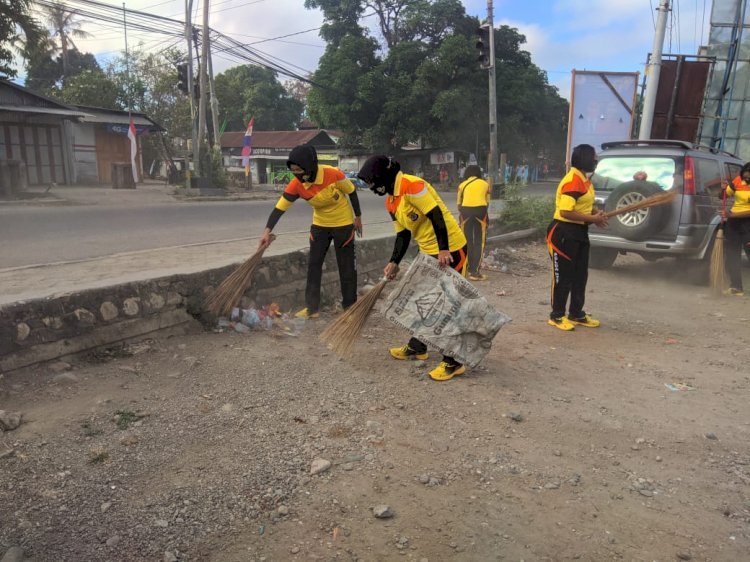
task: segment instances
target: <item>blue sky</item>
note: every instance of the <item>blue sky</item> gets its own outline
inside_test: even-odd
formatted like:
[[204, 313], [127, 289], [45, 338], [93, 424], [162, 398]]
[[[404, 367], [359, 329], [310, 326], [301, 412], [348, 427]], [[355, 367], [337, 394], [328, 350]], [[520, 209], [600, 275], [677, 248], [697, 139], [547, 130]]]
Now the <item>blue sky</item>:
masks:
[[[560, 89], [561, 96], [569, 97], [571, 70], [636, 71], [643, 73], [645, 60], [652, 47], [657, 0], [494, 0], [494, 22], [496, 26], [504, 24], [518, 28], [527, 38], [525, 49], [531, 53], [533, 61], [548, 73], [549, 81]], [[259, 41], [318, 27], [323, 22], [319, 11], [304, 9], [304, 0], [211, 0], [211, 27], [245, 42]], [[701, 41], [706, 42], [712, 2], [705, 0], [675, 0], [664, 47], [664, 53], [695, 54]], [[269, 41], [253, 46], [287, 64], [294, 64], [301, 72], [314, 70], [325, 46], [315, 30], [286, 39]], [[122, 34], [115, 29], [87, 23], [83, 28], [94, 34], [91, 39], [78, 41], [79, 47], [105, 58], [124, 48]], [[125, 3], [128, 8], [184, 19], [184, 0], [130, 0]], [[155, 35], [129, 33], [130, 44], [141, 42], [146, 50], [160, 49], [172, 41]], [[486, 15], [486, 0], [463, 0], [467, 12], [483, 19]], [[219, 72], [236, 64], [218, 54], [214, 62], [215, 71]], [[122, 5], [111, 0], [105, 0], [114, 5]], [[194, 0], [200, 6], [202, 0]]]

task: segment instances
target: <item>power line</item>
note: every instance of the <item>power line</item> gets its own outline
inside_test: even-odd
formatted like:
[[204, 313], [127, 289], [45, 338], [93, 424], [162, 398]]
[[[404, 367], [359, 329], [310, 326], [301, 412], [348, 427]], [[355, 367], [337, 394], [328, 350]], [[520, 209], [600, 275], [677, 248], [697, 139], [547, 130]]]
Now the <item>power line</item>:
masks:
[[[274, 57], [215, 30], [210, 30], [210, 34], [219, 52], [232, 51], [231, 55], [240, 61], [265, 67], [284, 76], [306, 82], [317, 87], [325, 87], [310, 81], [307, 77], [296, 72], [295, 68], [309, 75], [309, 71], [277, 57]], [[167, 35], [177, 38], [184, 36], [184, 22], [167, 17], [136, 10], [124, 9], [128, 16], [129, 27], [143, 32]], [[123, 8], [111, 5], [95, 0], [68, 0], [67, 4], [62, 4], [68, 11], [85, 19], [101, 21], [116, 25], [121, 22]], [[37, 5], [46, 6], [58, 5], [51, 0], [33, 0]], [[280, 36], [283, 38], [321, 29], [316, 28]], [[198, 41], [202, 41], [200, 29], [194, 28], [194, 33]], [[269, 38], [258, 42], [268, 42], [276, 38]], [[193, 57], [192, 52], [187, 55]]]

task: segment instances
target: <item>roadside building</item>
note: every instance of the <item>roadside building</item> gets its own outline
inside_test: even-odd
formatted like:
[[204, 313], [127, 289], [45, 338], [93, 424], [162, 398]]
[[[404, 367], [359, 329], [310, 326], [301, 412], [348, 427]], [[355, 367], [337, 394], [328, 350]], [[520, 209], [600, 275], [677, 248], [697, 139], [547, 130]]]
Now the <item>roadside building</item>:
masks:
[[[85, 106], [66, 105], [9, 81], [0, 79], [0, 184], [8, 183], [1, 178], [11, 177], [8, 170], [13, 169], [14, 189], [21, 190], [27, 185], [71, 184], [78, 183], [112, 184], [112, 164], [130, 165], [130, 142], [127, 136], [130, 117], [127, 111], [111, 110]], [[141, 136], [164, 130], [143, 113], [131, 113], [137, 132], [137, 164], [142, 178], [142, 167], [140, 155]]]
[[[252, 137], [252, 152], [250, 163], [252, 179], [254, 183], [282, 185], [290, 181], [291, 175], [286, 165], [290, 150], [298, 145], [309, 144], [316, 148], [319, 161], [323, 164], [339, 166], [339, 153], [334, 138], [328, 131], [321, 129], [285, 131], [254, 131]], [[221, 148], [225, 168], [233, 175], [245, 175], [241, 156], [245, 132], [225, 132], [221, 137]]]
[[15, 189], [23, 189], [25, 185], [62, 184], [71, 183], [73, 176], [72, 156], [65, 132], [65, 127], [70, 121], [83, 116], [84, 112], [77, 108], [63, 104], [4, 79], [0, 79], [0, 160], [3, 170], [13, 170]]
[[70, 135], [73, 153], [73, 183], [94, 184], [112, 184], [112, 164], [129, 164], [131, 148], [130, 141], [127, 135], [131, 116], [137, 132], [137, 150], [136, 163], [138, 167], [139, 180], [143, 179], [143, 164], [141, 150], [142, 136], [163, 131], [162, 127], [142, 113], [105, 109], [87, 106], [74, 106], [84, 114], [77, 120], [70, 123]]

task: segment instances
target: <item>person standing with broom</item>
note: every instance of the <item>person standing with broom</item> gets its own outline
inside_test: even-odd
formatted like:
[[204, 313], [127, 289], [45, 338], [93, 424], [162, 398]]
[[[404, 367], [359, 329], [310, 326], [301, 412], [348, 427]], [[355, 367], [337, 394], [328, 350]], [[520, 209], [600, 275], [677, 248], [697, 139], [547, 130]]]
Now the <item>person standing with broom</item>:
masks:
[[488, 212], [490, 197], [490, 190], [488, 182], [483, 179], [481, 168], [477, 165], [469, 165], [465, 170], [464, 181], [458, 186], [457, 203], [460, 219], [460, 223], [467, 241], [468, 257], [468, 278], [472, 281], [485, 281], [488, 277], [480, 272], [486, 237], [488, 222]]
[[[561, 181], [557, 189], [556, 196], [554, 217], [547, 230], [547, 247], [553, 266], [552, 289], [552, 309], [548, 324], [564, 331], [571, 331], [577, 326], [598, 327], [601, 323], [587, 314], [583, 310], [588, 273], [589, 250], [588, 225], [606, 226], [608, 217], [601, 211], [594, 211], [595, 195], [593, 186], [589, 178], [596, 168], [598, 162], [594, 146], [582, 144], [573, 149], [571, 157], [571, 169]], [[569, 297], [570, 303], [567, 318], [565, 314]]]
[[305, 301], [306, 307], [295, 315], [302, 318], [315, 318], [319, 316], [320, 297], [323, 262], [332, 241], [334, 245], [342, 294], [342, 307], [346, 309], [357, 301], [357, 277], [354, 241], [355, 235], [362, 236], [361, 210], [355, 187], [339, 168], [319, 164], [315, 147], [307, 145], [299, 145], [290, 152], [287, 166], [295, 177], [289, 182], [270, 215], [259, 243], [259, 248], [269, 246], [273, 240], [272, 231], [283, 213], [289, 209], [297, 199], [301, 198], [308, 202], [313, 208]]
[[725, 221], [726, 243], [725, 261], [730, 287], [723, 294], [738, 296], [744, 296], [741, 267], [741, 258], [743, 247], [750, 244], [750, 161], [742, 167], [738, 176], [733, 179], [732, 184], [725, 187], [722, 194], [723, 198], [734, 197], [733, 206], [728, 211], [722, 208], [721, 215]]
[[[452, 215], [433, 187], [422, 178], [402, 173], [398, 162], [384, 155], [369, 157], [357, 174], [373, 192], [380, 196], [386, 196], [385, 206], [394, 223], [396, 238], [391, 259], [384, 269], [384, 277], [394, 280], [398, 271], [398, 265], [404, 256], [413, 237], [419, 245], [419, 250], [437, 259], [441, 266], [449, 266], [465, 276], [466, 262], [466, 238]], [[426, 360], [428, 356], [426, 344], [412, 337], [406, 345], [388, 350], [392, 357], [399, 360]], [[435, 381], [446, 381], [465, 372], [465, 366], [449, 356], [443, 356], [442, 362], [428, 374]]]

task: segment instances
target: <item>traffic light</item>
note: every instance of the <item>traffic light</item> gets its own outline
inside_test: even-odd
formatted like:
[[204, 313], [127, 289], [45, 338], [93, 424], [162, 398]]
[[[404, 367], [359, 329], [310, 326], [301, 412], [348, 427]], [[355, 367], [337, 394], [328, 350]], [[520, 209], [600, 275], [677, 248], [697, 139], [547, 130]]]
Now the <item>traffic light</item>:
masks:
[[188, 79], [188, 65], [184, 63], [177, 65], [177, 74], [178, 78], [177, 85], [178, 90], [185, 94], [189, 94]]
[[489, 24], [484, 24], [475, 30], [477, 35], [476, 47], [479, 53], [477, 59], [481, 68], [486, 69], [490, 68], [492, 64], [490, 48], [490, 32], [492, 28]]

